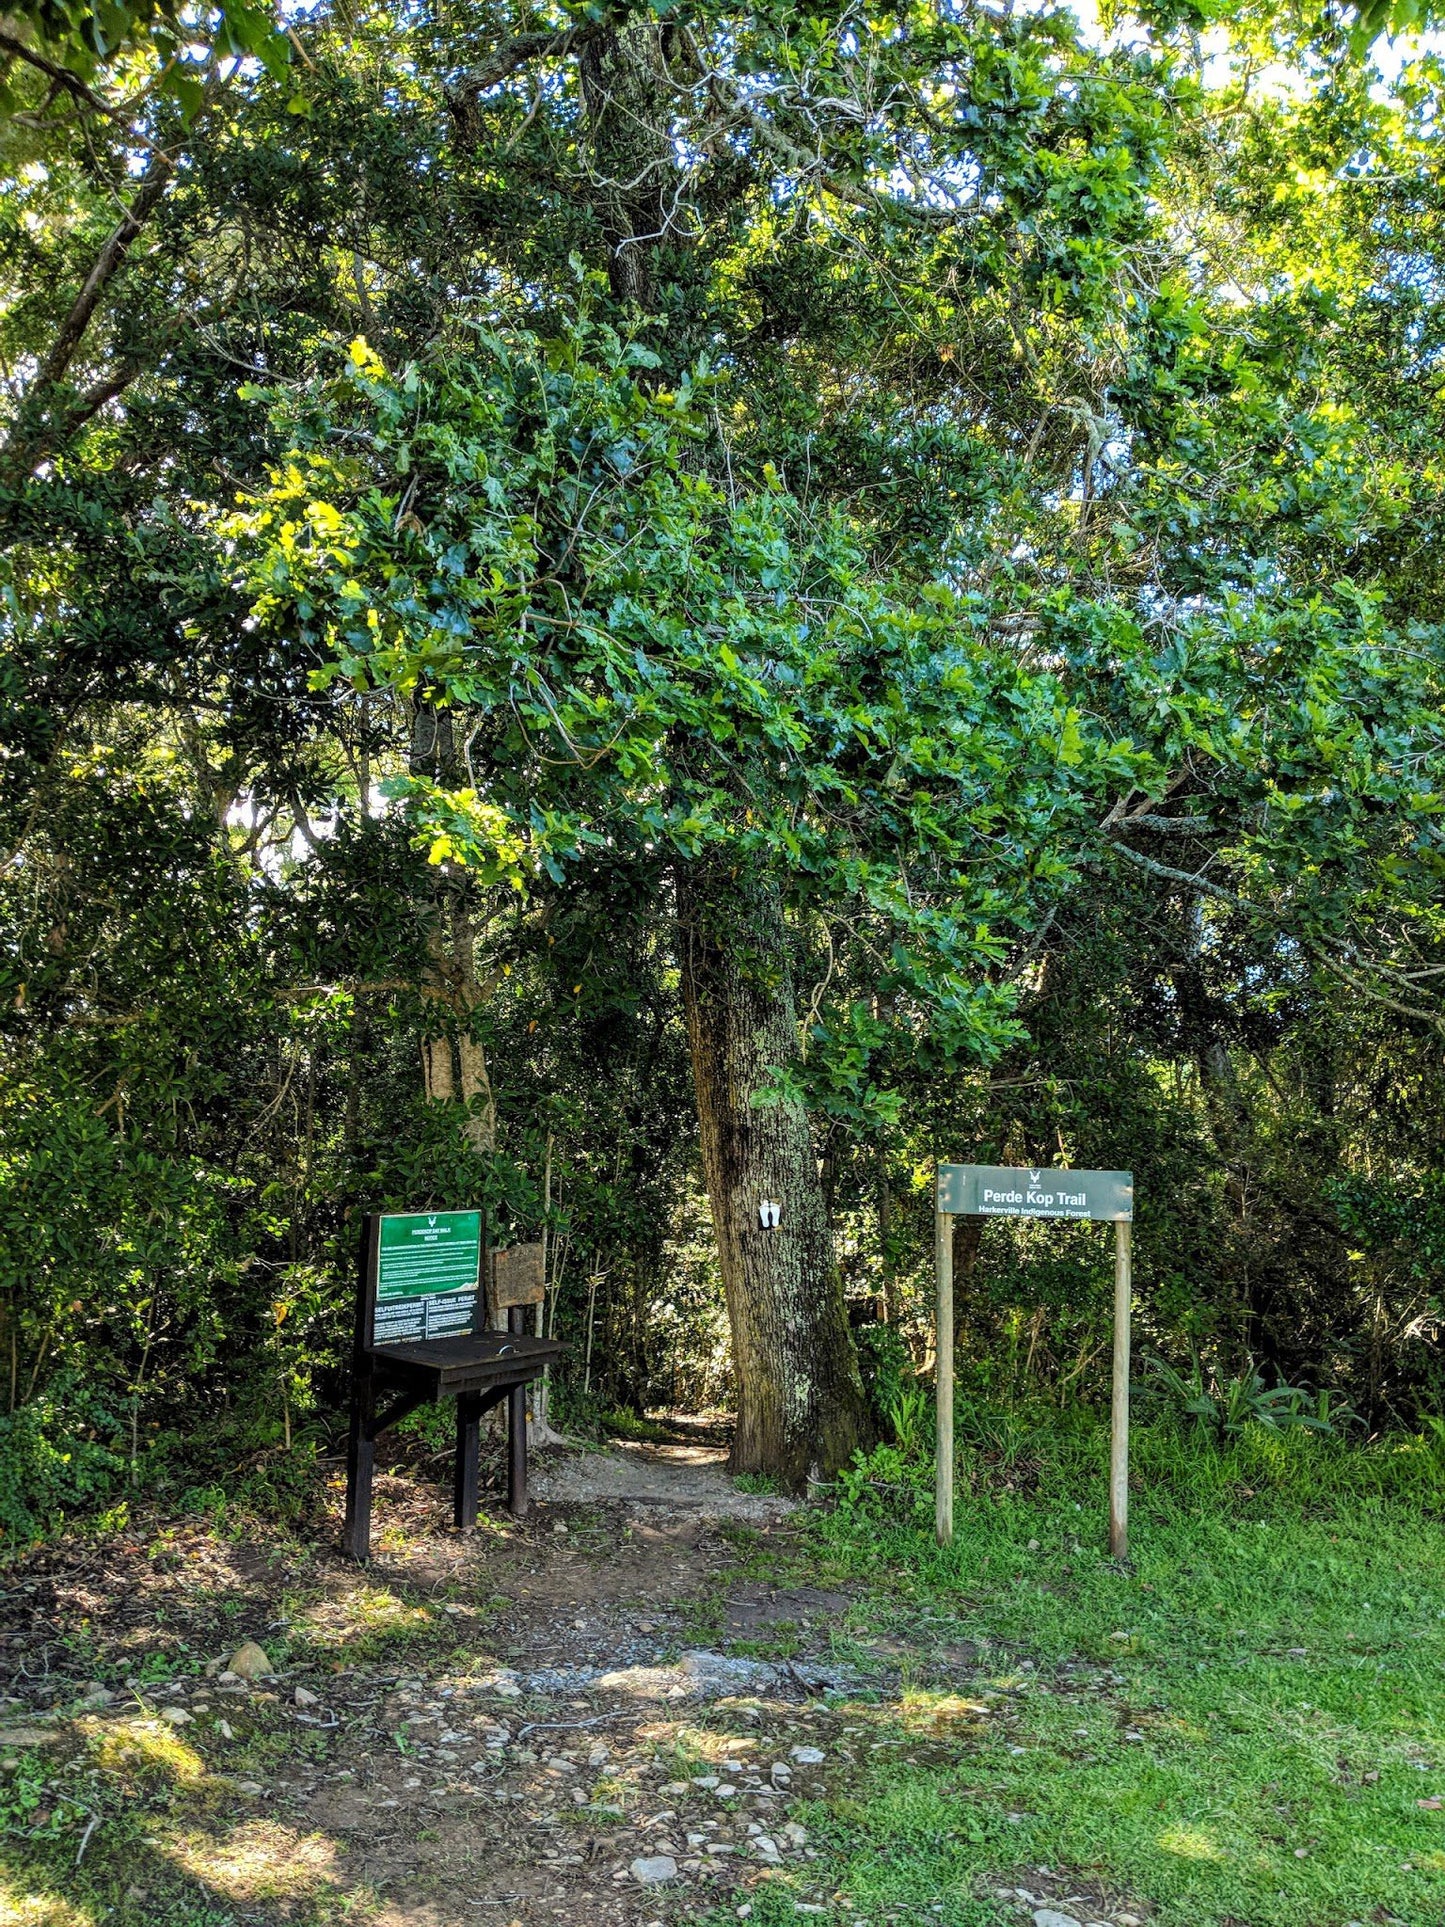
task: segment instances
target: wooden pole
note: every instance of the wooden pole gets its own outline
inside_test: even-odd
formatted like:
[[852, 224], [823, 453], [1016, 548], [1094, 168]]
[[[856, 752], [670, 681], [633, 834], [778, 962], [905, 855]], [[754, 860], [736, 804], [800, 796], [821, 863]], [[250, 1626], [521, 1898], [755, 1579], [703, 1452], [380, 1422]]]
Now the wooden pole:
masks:
[[939, 1545], [951, 1545], [953, 1535], [953, 1484], [954, 1462], [953, 1427], [954, 1383], [953, 1218], [949, 1213], [935, 1210], [935, 1253], [937, 1294], [936, 1327], [936, 1534]]
[[[525, 1517], [529, 1508], [527, 1460], [526, 1383], [519, 1383], [508, 1394], [508, 1508], [515, 1518]], [[521, 1306], [512, 1308], [508, 1315], [510, 1330], [519, 1336], [524, 1330], [525, 1310]]]
[[374, 1472], [376, 1392], [373, 1354], [373, 1314], [379, 1256], [381, 1215], [368, 1213], [363, 1220], [358, 1267], [352, 1363], [351, 1403], [347, 1455], [347, 1476], [343, 1544], [344, 1553], [362, 1564], [369, 1561]]
[[454, 1475], [454, 1523], [459, 1530], [469, 1530], [477, 1525], [479, 1505], [479, 1466], [480, 1400], [477, 1392], [461, 1392], [456, 1397], [456, 1453]]
[[1131, 1343], [1130, 1335], [1132, 1286], [1132, 1224], [1121, 1220], [1115, 1222], [1116, 1244], [1111, 1431], [1109, 1545], [1112, 1558], [1123, 1560], [1128, 1555], [1129, 1382]]
[[368, 1353], [354, 1365], [348, 1438], [346, 1494], [342, 1549], [352, 1559], [363, 1564], [369, 1562], [374, 1471], [375, 1440], [374, 1425], [376, 1405], [375, 1384], [371, 1358]]

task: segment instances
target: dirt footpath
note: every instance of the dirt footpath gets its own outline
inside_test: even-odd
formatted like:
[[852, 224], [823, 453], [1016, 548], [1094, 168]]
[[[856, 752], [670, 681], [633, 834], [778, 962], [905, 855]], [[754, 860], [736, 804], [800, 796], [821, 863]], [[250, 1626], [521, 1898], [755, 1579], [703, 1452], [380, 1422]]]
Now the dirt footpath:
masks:
[[533, 1483], [533, 1494], [544, 1503], [569, 1504], [622, 1501], [634, 1506], [654, 1506], [696, 1516], [700, 1520], [734, 1519], [761, 1525], [777, 1523], [796, 1510], [794, 1502], [782, 1497], [749, 1493], [739, 1489], [725, 1470], [726, 1446], [707, 1443], [639, 1443], [616, 1441], [606, 1451], [560, 1450], [547, 1454]]
[[[313, 1541], [195, 1522], [56, 1545], [0, 1578], [0, 1814], [24, 1818], [0, 1844], [0, 1923], [13, 1927], [180, 1922], [535, 1927], [556, 1922], [634, 1927], [749, 1916], [768, 1882], [785, 1888], [793, 1915], [847, 1919], [814, 1833], [816, 1819], [884, 1756], [924, 1767], [957, 1761], [957, 1719], [1007, 1727], [1010, 1705], [947, 1697], [978, 1686], [977, 1651], [918, 1626], [882, 1633], [852, 1590], [820, 1584], [806, 1551], [804, 1518], [785, 1502], [732, 1489], [714, 1449], [691, 1445], [551, 1455], [536, 1478], [537, 1505], [522, 1524], [491, 1510], [473, 1535], [454, 1533], [442, 1489], [396, 1473], [378, 1479], [375, 1559], [363, 1573], [334, 1552], [340, 1517], [320, 1521]], [[1059, 1890], [1041, 1877], [1009, 1903], [1020, 1919]], [[246, 1639], [265, 1650], [254, 1677], [237, 1677], [228, 1663]], [[934, 1688], [925, 1717], [904, 1713], [904, 1678]]]
[[[684, 1444], [548, 1453], [538, 1462], [533, 1513], [521, 1525], [495, 1510], [467, 1537], [449, 1529], [443, 1492], [396, 1473], [378, 1480], [375, 1558], [364, 1574], [338, 1557], [325, 1530], [310, 1544], [255, 1533], [230, 1538], [195, 1521], [140, 1535], [62, 1542], [6, 1577], [0, 1602], [0, 1771], [44, 1773], [45, 1822], [18, 1855], [32, 1888], [26, 1906], [0, 1895], [4, 1918], [62, 1923], [110, 1907], [113, 1922], [151, 1920], [174, 1901], [256, 1918], [325, 1919], [342, 1910], [375, 1921], [640, 1923], [693, 1917], [774, 1866], [808, 1867], [815, 1852], [790, 1809], [826, 1789], [826, 1750], [815, 1744], [821, 1697], [833, 1682], [810, 1630], [848, 1607], [846, 1595], [739, 1582], [739, 1560], [785, 1558], [790, 1503], [734, 1489], [715, 1445]], [[261, 1647], [275, 1672], [238, 1679], [227, 1661], [247, 1638]], [[781, 1634], [778, 1658], [718, 1650], [738, 1634]]]

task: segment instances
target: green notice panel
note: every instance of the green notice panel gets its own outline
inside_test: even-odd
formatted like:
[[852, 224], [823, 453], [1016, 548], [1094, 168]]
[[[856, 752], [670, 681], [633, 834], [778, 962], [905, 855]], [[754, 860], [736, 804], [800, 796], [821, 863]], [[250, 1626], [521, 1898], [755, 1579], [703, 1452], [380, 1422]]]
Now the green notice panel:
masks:
[[1131, 1172], [939, 1164], [936, 1209], [947, 1214], [1133, 1222], [1133, 1177]]
[[372, 1342], [380, 1346], [472, 1334], [476, 1321], [481, 1251], [481, 1215], [476, 1210], [385, 1215], [381, 1218]]

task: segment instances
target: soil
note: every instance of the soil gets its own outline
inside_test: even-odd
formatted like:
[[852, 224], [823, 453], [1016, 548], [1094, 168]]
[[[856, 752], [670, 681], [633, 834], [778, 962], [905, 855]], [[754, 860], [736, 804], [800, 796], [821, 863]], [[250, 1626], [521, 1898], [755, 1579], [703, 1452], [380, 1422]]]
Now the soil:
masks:
[[725, 1470], [727, 1447], [719, 1443], [640, 1443], [617, 1441], [606, 1451], [559, 1450], [546, 1455], [532, 1488], [540, 1500], [561, 1503], [617, 1501], [695, 1513], [701, 1518], [732, 1518], [758, 1523], [777, 1522], [796, 1509], [788, 1498], [741, 1491]]
[[[533, 1480], [536, 1503], [525, 1522], [490, 1510], [474, 1535], [450, 1527], [448, 1494], [397, 1470], [378, 1478], [375, 1557], [364, 1573], [333, 1551], [339, 1525], [340, 1480], [309, 1541], [255, 1528], [234, 1537], [197, 1520], [118, 1535], [67, 1539], [5, 1574], [0, 1599], [0, 1770], [39, 1743], [53, 1853], [45, 1837], [23, 1847], [18, 1876], [47, 1906], [15, 1909], [15, 1919], [63, 1927], [106, 1916], [109, 1927], [183, 1915], [208, 1921], [328, 1923], [346, 1918], [378, 1927], [671, 1927], [722, 1910], [731, 1918], [775, 1879], [803, 1912], [835, 1917], [827, 1856], [811, 1834], [809, 1813], [844, 1799], [879, 1747], [903, 1745], [903, 1679], [959, 1696], [979, 1689], [975, 1652], [921, 1625], [879, 1632], [851, 1587], [818, 1585], [804, 1517], [785, 1501], [736, 1490], [714, 1441], [548, 1454]], [[1010, 1913], [1071, 1898], [1080, 1921], [1110, 1921], [1107, 1904], [1029, 1869], [1010, 1890]], [[957, 1761], [956, 1717], [913, 1723], [906, 1757], [920, 1765]], [[230, 1677], [227, 1658], [248, 1638], [268, 1649], [276, 1676]]]

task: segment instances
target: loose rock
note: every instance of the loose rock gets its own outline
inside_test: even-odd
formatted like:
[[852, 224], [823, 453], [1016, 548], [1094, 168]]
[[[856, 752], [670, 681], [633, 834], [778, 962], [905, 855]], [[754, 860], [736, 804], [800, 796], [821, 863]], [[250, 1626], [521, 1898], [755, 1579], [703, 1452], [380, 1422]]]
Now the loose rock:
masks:
[[248, 1680], [272, 1676], [275, 1670], [265, 1650], [254, 1641], [246, 1641], [231, 1657], [227, 1670], [239, 1679]]
[[642, 1885], [660, 1884], [675, 1879], [677, 1872], [677, 1863], [674, 1856], [664, 1854], [637, 1858], [631, 1862], [630, 1870], [634, 1878]]

